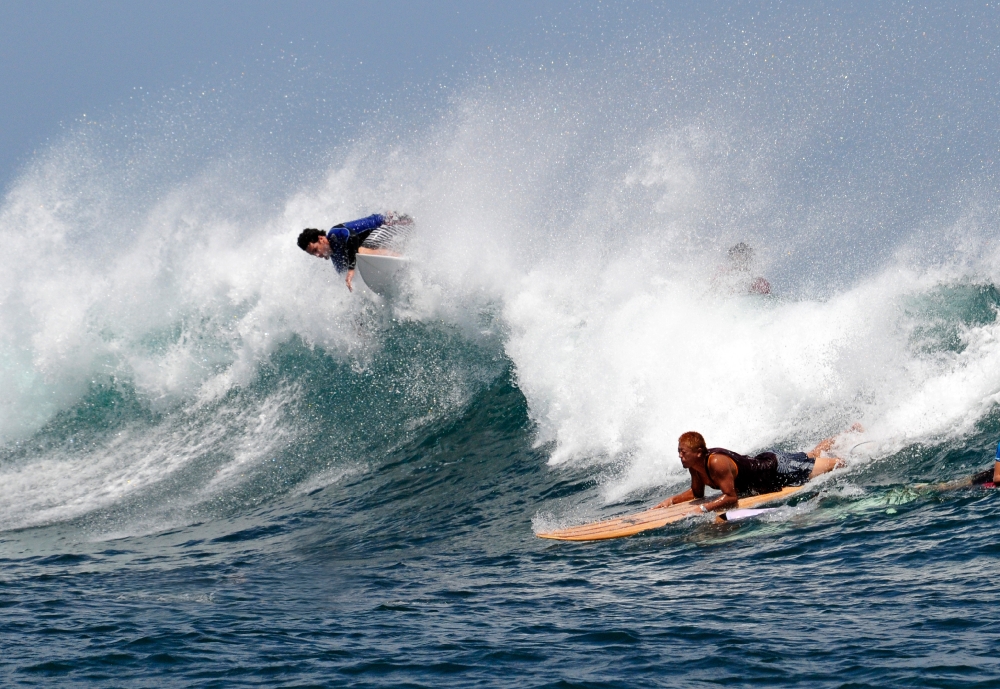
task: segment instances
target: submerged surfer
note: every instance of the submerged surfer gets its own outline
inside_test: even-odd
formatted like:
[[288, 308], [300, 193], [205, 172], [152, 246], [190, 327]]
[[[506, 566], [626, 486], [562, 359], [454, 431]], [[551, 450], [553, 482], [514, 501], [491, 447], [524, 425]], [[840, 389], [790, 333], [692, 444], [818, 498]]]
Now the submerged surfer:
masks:
[[298, 237], [298, 246], [308, 253], [319, 258], [331, 260], [338, 273], [346, 273], [346, 284], [349, 290], [353, 292], [352, 283], [355, 269], [357, 253], [368, 254], [399, 255], [395, 248], [404, 239], [414, 220], [407, 215], [389, 211], [383, 214], [375, 214], [359, 219], [338, 224], [325, 233], [319, 229], [309, 228], [303, 230]]
[[732, 294], [748, 294], [771, 295], [771, 286], [764, 276], [754, 276], [755, 262], [754, 248], [741, 241], [729, 249], [727, 254], [728, 264], [719, 268], [713, 282], [715, 289]]
[[722, 448], [708, 448], [702, 435], [696, 432], [687, 432], [679, 437], [678, 451], [683, 467], [689, 470], [691, 477], [691, 488], [660, 503], [655, 507], [665, 507], [676, 503], [703, 498], [706, 485], [723, 492], [722, 496], [701, 506], [704, 512], [736, 506], [740, 497], [752, 494], [762, 494], [780, 491], [783, 487], [801, 485], [813, 478], [843, 465], [843, 461], [835, 457], [821, 457], [834, 445], [835, 437], [825, 439], [808, 453], [765, 452], [751, 458]]
[[1000, 445], [998, 445], [996, 453], [993, 467], [977, 473], [970, 477], [949, 482], [931, 485], [932, 484], [918, 484], [916, 488], [930, 488], [934, 490], [951, 490], [965, 488], [971, 486], [981, 486], [985, 488], [995, 488], [1000, 487]]

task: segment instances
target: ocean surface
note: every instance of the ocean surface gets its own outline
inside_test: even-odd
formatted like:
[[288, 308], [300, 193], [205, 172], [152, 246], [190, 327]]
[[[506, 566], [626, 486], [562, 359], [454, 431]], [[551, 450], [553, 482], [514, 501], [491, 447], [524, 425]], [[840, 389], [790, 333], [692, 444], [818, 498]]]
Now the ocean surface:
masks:
[[[549, 50], [530, 46], [475, 63], [447, 92], [415, 86], [388, 105], [319, 133], [316, 101], [343, 96], [351, 83], [315, 71], [322, 59], [304, 47], [298, 61], [260, 60], [233, 77], [109, 108], [104, 116], [74, 124], [27, 165], [0, 203], [0, 685], [29, 687], [758, 687], [1000, 687], [1000, 490], [934, 487], [991, 466], [1000, 431], [1000, 123], [996, 7], [801, 9], [778, 3], [677, 16], [657, 7], [644, 19], [584, 9]], [[686, 487], [675, 439], [689, 429], [735, 451], [805, 450], [858, 422], [864, 430], [840, 435], [833, 451], [847, 463], [766, 516], [733, 525], [700, 516], [626, 540], [563, 544], [535, 537], [538, 532], [645, 508]], [[297, 233], [386, 209], [413, 214], [412, 266], [393, 301], [345, 287], [332, 268], [295, 247]], [[750, 274], [733, 273], [726, 251], [741, 240], [756, 250]], [[769, 280], [772, 295], [746, 294], [746, 277]]]

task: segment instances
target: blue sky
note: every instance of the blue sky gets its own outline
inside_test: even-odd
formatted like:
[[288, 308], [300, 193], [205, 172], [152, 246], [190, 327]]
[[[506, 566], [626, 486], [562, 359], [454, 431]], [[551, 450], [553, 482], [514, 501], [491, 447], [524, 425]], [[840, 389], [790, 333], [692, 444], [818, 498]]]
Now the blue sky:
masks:
[[306, 50], [345, 72], [359, 91], [376, 95], [406, 86], [452, 81], [467, 75], [471, 65], [496, 50], [517, 51], [519, 45], [556, 40], [547, 27], [573, 14], [569, 3], [512, 0], [470, 3], [450, 0], [360, 2], [291, 0], [282, 2], [173, 0], [169, 2], [10, 0], [0, 4], [0, 105], [5, 124], [0, 130], [0, 186], [6, 186], [35, 152], [85, 115], [99, 116], [143, 92], [155, 96], [188, 83], [229, 77], [251, 62], [273, 56], [285, 48]]
[[[157, 2], [9, 0], [0, 4], [0, 190], [49, 143], [80, 129], [80, 121], [110, 120], [111, 148], [144, 138], [170, 141], [172, 155], [202, 162], [224, 157], [257, 128], [263, 130], [255, 165], [306, 176], [356, 128], [376, 126], [382, 141], [423, 129], [447, 94], [475, 79], [503, 86], [509, 106], [518, 108], [541, 65], [562, 64], [551, 103], [575, 108], [570, 129], [586, 119], [592, 129], [579, 140], [583, 151], [613, 145], [618, 134], [633, 148], [681, 123], [697, 123], [747, 145], [743, 162], [725, 164], [726, 175], [767, 168], [776, 199], [757, 222], [742, 215], [752, 205], [731, 194], [732, 222], [744, 226], [855, 228], [844, 235], [890, 247], [884, 236], [904, 236], [920, 225], [942, 226], [967, 213], [997, 213], [1000, 57], [1000, 12], [987, 2], [928, 6], [904, 2], [856, 3], [829, 0], [710, 3], [639, 0], [594, 1], [516, 0], [468, 3], [455, 0], [352, 2], [222, 0]], [[179, 180], [192, 169], [175, 162], [167, 172]], [[217, 89], [226, 95], [200, 97]]]

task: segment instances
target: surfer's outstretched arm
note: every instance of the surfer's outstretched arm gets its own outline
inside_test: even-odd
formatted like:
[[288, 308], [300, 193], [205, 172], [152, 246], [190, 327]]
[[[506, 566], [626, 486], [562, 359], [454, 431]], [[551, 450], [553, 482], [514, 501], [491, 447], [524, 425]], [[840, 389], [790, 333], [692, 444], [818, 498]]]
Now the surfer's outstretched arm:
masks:
[[705, 484], [701, 477], [696, 473], [692, 472], [691, 479], [691, 487], [687, 490], [663, 501], [654, 507], [667, 507], [674, 504], [678, 504], [696, 499], [704, 498], [705, 490]]
[[694, 491], [691, 488], [681, 493], [666, 499], [653, 507], [657, 508], [666, 507], [695, 499]]
[[967, 477], [962, 479], [934, 484], [916, 484], [915, 488], [942, 492], [960, 489], [970, 487], [974, 484], [974, 477]]
[[920, 487], [926, 487], [932, 490], [939, 491], [945, 491], [959, 489], [969, 487], [975, 485], [988, 485], [992, 483], [994, 487], [1000, 487], [1000, 445], [998, 445], [994, 464], [992, 470], [987, 469], [972, 476], [965, 478], [937, 484], [921, 484]]

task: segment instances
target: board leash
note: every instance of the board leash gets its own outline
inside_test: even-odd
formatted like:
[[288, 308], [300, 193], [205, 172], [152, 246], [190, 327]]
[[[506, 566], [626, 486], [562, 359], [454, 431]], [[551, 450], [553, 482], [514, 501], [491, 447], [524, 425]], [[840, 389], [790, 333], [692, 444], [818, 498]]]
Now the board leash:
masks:
[[870, 444], [876, 442], [873, 440], [869, 441], [865, 441], [857, 444], [852, 447], [848, 452], [848, 454], [853, 454], [854, 450], [863, 445]]

